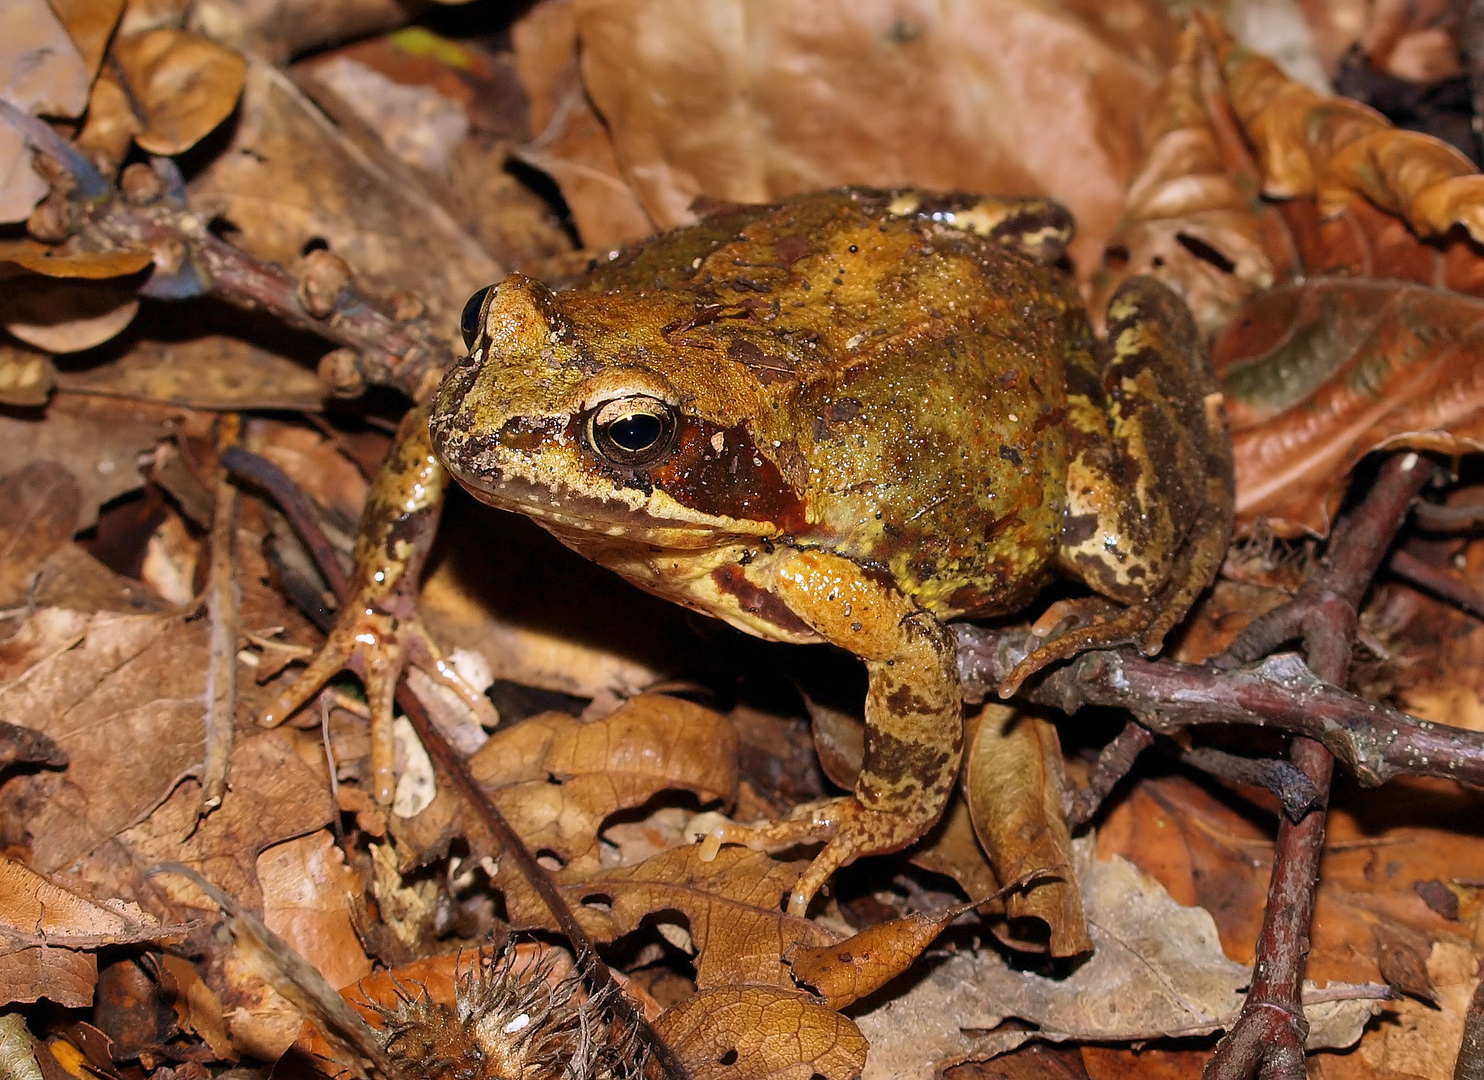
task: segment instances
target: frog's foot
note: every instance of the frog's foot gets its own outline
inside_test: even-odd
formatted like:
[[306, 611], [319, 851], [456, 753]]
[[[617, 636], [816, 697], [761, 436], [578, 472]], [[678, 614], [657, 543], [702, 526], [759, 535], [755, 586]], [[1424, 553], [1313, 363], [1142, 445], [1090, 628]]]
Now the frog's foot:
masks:
[[445, 662], [435, 642], [418, 618], [400, 618], [363, 602], [348, 607], [330, 634], [325, 645], [298, 680], [281, 693], [258, 718], [263, 727], [276, 727], [316, 695], [332, 677], [344, 669], [354, 672], [364, 683], [370, 712], [370, 737], [373, 792], [377, 801], [386, 806], [392, 802], [395, 788], [394, 765], [393, 705], [396, 689], [407, 665], [411, 662], [457, 693], [482, 721], [492, 717], [490, 703]]
[[723, 824], [713, 828], [701, 842], [700, 858], [704, 861], [714, 859], [722, 844], [740, 844], [759, 851], [775, 852], [802, 844], [828, 841], [799, 879], [790, 896], [788, 912], [803, 918], [813, 897], [835, 871], [863, 856], [892, 853], [914, 842], [923, 832], [922, 822], [905, 813], [868, 810], [854, 797], [849, 796], [802, 804], [783, 820], [755, 825]]
[[[1182, 622], [1201, 593], [1217, 575], [1230, 534], [1231, 515], [1213, 492], [1207, 509], [1199, 515], [1175, 563], [1171, 576], [1163, 589], [1148, 600], [1125, 609], [1104, 620], [1066, 630], [1032, 650], [1001, 683], [997, 691], [1003, 699], [1015, 694], [1024, 680], [1049, 665], [1088, 650], [1135, 644], [1146, 657], [1158, 654], [1169, 631]], [[1219, 478], [1211, 482], [1213, 486], [1220, 484]]]

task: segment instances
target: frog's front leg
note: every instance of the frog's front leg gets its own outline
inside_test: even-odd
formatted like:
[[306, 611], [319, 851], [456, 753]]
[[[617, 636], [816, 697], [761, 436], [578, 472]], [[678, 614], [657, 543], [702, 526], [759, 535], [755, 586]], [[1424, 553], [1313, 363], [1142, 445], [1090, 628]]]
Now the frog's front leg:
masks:
[[1015, 668], [999, 689], [1006, 696], [1039, 667], [1088, 649], [1134, 643], [1151, 656], [1217, 574], [1231, 536], [1234, 513], [1233, 462], [1221, 391], [1190, 313], [1178, 296], [1152, 277], [1134, 277], [1124, 284], [1109, 302], [1107, 340], [1101, 359], [1090, 350], [1074, 354], [1068, 366], [1068, 450], [1067, 504], [1060, 557], [1062, 568], [1126, 609], [1103, 621], [1068, 631], [1036, 649]]
[[713, 855], [721, 843], [741, 843], [760, 850], [775, 851], [807, 842], [828, 841], [792, 890], [789, 912], [802, 916], [814, 895], [835, 870], [862, 856], [895, 852], [916, 840], [940, 817], [957, 777], [963, 745], [962, 706], [953, 635], [933, 617], [917, 609], [899, 593], [868, 577], [850, 560], [819, 551], [783, 551], [758, 571], [762, 584], [823, 637], [863, 658], [868, 670], [865, 755], [853, 796], [801, 805], [785, 820], [758, 826], [723, 825], [707, 836], [702, 855]]
[[334, 675], [345, 668], [354, 671], [365, 683], [371, 719], [371, 757], [375, 798], [390, 805], [394, 790], [393, 698], [406, 663], [414, 662], [457, 691], [476, 711], [488, 712], [488, 702], [444, 663], [438, 649], [419, 618], [416, 607], [416, 592], [422, 567], [436, 531], [449, 476], [433, 452], [428, 432], [428, 408], [422, 405], [406, 413], [390, 452], [371, 485], [361, 520], [351, 583], [327, 642], [302, 675], [273, 702], [258, 719], [263, 726], [275, 727], [308, 701]]

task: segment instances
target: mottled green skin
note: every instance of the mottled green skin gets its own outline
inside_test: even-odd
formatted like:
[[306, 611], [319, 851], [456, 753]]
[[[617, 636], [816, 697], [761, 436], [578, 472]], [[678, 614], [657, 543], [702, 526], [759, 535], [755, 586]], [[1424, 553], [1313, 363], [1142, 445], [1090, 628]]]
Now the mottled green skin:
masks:
[[[1110, 303], [1110, 343], [1098, 345], [1071, 280], [1025, 253], [1054, 258], [1070, 232], [1065, 212], [1047, 203], [845, 190], [799, 197], [771, 207], [722, 207], [698, 225], [654, 238], [594, 270], [564, 293], [513, 274], [486, 299], [470, 357], [448, 375], [432, 407], [430, 433], [439, 458], [476, 498], [530, 515], [569, 545], [649, 590], [770, 639], [831, 642], [860, 656], [868, 668], [865, 754], [853, 797], [800, 807], [790, 819], [762, 827], [720, 827], [711, 839], [777, 849], [813, 839], [829, 841], [796, 886], [790, 908], [799, 914], [836, 866], [913, 842], [941, 813], [957, 775], [962, 746], [961, 700], [949, 617], [1019, 609], [1060, 568], [1128, 608], [1041, 645], [1014, 672], [1004, 691], [1041, 665], [1092, 645], [1134, 640], [1151, 650], [1215, 574], [1231, 525], [1231, 466], [1218, 395], [1188, 312], [1161, 284], [1136, 278]], [[608, 403], [653, 402], [676, 426], [654, 459], [622, 466], [595, 444], [589, 423]]]
[[1089, 350], [1093, 337], [1069, 278], [1004, 245], [927, 219], [886, 213], [886, 198], [836, 192], [766, 208], [724, 211], [694, 227], [658, 237], [587, 274], [572, 291], [550, 294], [532, 281], [506, 282], [498, 293], [521, 290], [555, 333], [556, 342], [538, 330], [524, 354], [507, 333], [507, 360], [468, 363], [444, 384], [432, 425], [441, 455], [461, 482], [480, 495], [505, 469], [498, 444], [505, 431], [521, 456], [550, 454], [530, 447], [529, 432], [541, 423], [566, 431], [577, 389], [596, 372], [640, 366], [676, 388], [701, 448], [717, 430], [725, 432], [726, 468], [682, 454], [656, 468], [620, 477], [574, 444], [536, 481], [536, 502], [555, 489], [585, 502], [608, 486], [655, 487], [676, 504], [591, 507], [591, 520], [648, 533], [655, 520], [686, 528], [685, 547], [757, 537], [836, 552], [893, 584], [937, 617], [1016, 610], [1043, 585], [1057, 552], [1066, 497], [1066, 357]]

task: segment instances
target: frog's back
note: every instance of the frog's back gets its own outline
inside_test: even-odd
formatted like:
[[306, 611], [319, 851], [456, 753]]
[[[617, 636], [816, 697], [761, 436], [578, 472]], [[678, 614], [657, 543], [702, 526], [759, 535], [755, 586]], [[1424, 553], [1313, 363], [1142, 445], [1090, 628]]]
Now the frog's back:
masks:
[[772, 207], [722, 207], [696, 226], [663, 235], [594, 270], [579, 287], [591, 291], [686, 295], [691, 315], [666, 327], [666, 340], [707, 362], [666, 372], [682, 388], [704, 393], [697, 380], [738, 381], [729, 368], [741, 366], [758, 386], [759, 401], [745, 411], [752, 442], [795, 493], [805, 513], [791, 524], [784, 542], [826, 548], [889, 576], [922, 606], [940, 616], [1014, 609], [1040, 587], [1058, 547], [1065, 487], [1065, 356], [1091, 339], [1078, 297], [1066, 276], [998, 243], [920, 216], [895, 213], [887, 193], [840, 191], [800, 197]]

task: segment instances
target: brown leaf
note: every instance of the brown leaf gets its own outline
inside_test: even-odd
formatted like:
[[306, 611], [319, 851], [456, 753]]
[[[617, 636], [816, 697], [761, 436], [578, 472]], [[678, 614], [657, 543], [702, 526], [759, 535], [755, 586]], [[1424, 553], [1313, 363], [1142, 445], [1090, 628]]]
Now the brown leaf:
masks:
[[[741, 847], [724, 847], [713, 862], [701, 862], [698, 844], [665, 851], [637, 865], [579, 875], [560, 871], [555, 878], [582, 925], [595, 939], [607, 941], [638, 928], [649, 916], [676, 929], [666, 936], [681, 942], [696, 966], [698, 986], [704, 989], [741, 983], [796, 989], [784, 955], [798, 945], [826, 946], [837, 941], [837, 935], [819, 923], [786, 914], [780, 905], [804, 864], [782, 862]], [[534, 895], [509, 883], [510, 873], [501, 869], [512, 924], [523, 927], [548, 925], [551, 917]]]
[[388, 296], [404, 288], [425, 301], [432, 324], [447, 328], [450, 345], [457, 339], [458, 315], [470, 293], [504, 276], [504, 271], [443, 210], [369, 162], [281, 73], [254, 61], [248, 65], [240, 115], [221, 154], [188, 184], [193, 208], [225, 217], [234, 227], [233, 242], [254, 255], [285, 267], [297, 267], [310, 241], [325, 243], [354, 269], [357, 284], [373, 295]]
[[1393, 282], [1328, 278], [1277, 288], [1257, 295], [1213, 346], [1213, 358], [1225, 388], [1236, 466], [1239, 529], [1265, 516], [1281, 535], [1324, 534], [1355, 462], [1381, 446], [1456, 453], [1478, 449], [1484, 439], [1484, 380], [1474, 344], [1484, 301], [1425, 287]]
[[74, 141], [74, 145], [85, 154], [110, 177], [114, 175], [132, 147], [134, 138], [141, 129], [141, 122], [131, 106], [127, 92], [112, 69], [103, 69], [95, 79], [83, 128]]
[[788, 961], [799, 983], [818, 992], [830, 1008], [841, 1009], [871, 993], [908, 968], [946, 927], [968, 909], [964, 906], [955, 906], [931, 916], [917, 913], [870, 927], [836, 944], [797, 948], [788, 955]]
[[1439, 235], [1461, 223], [1477, 241], [1484, 241], [1484, 178], [1459, 151], [1428, 135], [1396, 130], [1379, 114], [1356, 101], [1322, 95], [1287, 78], [1271, 60], [1238, 47], [1214, 19], [1205, 23], [1215, 46], [1233, 108], [1242, 123], [1262, 165], [1264, 194], [1281, 198], [1315, 195], [1321, 215], [1340, 212], [1357, 195], [1402, 218], [1421, 236]]
[[321, 972], [333, 987], [346, 987], [371, 974], [372, 966], [356, 933], [353, 917], [353, 901], [365, 893], [363, 877], [347, 866], [344, 855], [327, 829], [268, 848], [256, 860], [256, 873], [263, 893], [263, 922]]
[[125, 6], [125, 0], [48, 0], [51, 7], [64, 26], [82, 58], [90, 75], [97, 75], [111, 37]]
[[[1037, 879], [1006, 897], [1006, 914], [1012, 920], [1037, 919], [1047, 927], [1051, 956], [1066, 957], [1088, 952], [1092, 948], [1082, 908], [1065, 811], [1066, 788], [1056, 727], [1039, 717], [1005, 706], [985, 705], [970, 733], [965, 765], [965, 786], [971, 819], [1002, 884], [1045, 871], [1045, 880]], [[1034, 937], [1036, 942], [1022, 941], [1021, 947], [1041, 947], [1040, 932], [1027, 933], [1012, 923], [1009, 932], [1018, 939]]]
[[[703, 802], [734, 799], [736, 734], [724, 717], [698, 705], [667, 696], [647, 695], [632, 699], [601, 721], [585, 723], [564, 714], [546, 713], [495, 733], [468, 761], [469, 768], [509, 822], [533, 850], [555, 853], [572, 874], [595, 870], [599, 864], [598, 828], [618, 809], [638, 807], [663, 790], [689, 791]], [[442, 834], [452, 826], [453, 801], [441, 792], [438, 801], [412, 820], [418, 837]]]
[[0, 84], [4, 87], [7, 100], [17, 107], [37, 115], [77, 117], [86, 105], [91, 76], [88, 64], [47, 0], [8, 0], [0, 10]]
[[1181, 293], [1207, 337], [1226, 325], [1235, 310], [1255, 291], [1273, 284], [1274, 266], [1266, 247], [1265, 215], [1256, 212], [1248, 195], [1257, 178], [1240, 131], [1222, 95], [1201, 23], [1192, 21], [1181, 35], [1177, 60], [1155, 102], [1145, 137], [1145, 157], [1127, 192], [1123, 217], [1109, 243], [1089, 306], [1099, 316], [1118, 287], [1134, 274], [1152, 273]]
[[809, 1080], [816, 1075], [831, 1080], [852, 1080], [859, 1075], [866, 1059], [867, 1043], [852, 1021], [798, 993], [769, 986], [727, 986], [699, 993], [666, 1011], [654, 1026], [687, 1065], [694, 1080]]
[[143, 122], [143, 129], [136, 137], [137, 144], [148, 153], [171, 155], [183, 153], [212, 131], [232, 112], [243, 89], [245, 62], [238, 53], [187, 31], [159, 29], [119, 38], [112, 49]]
[[0, 984], [6, 1001], [31, 1002], [44, 996], [65, 1006], [84, 1009], [92, 1005], [97, 972], [96, 958], [88, 951], [103, 946], [158, 940], [179, 932], [174, 928], [164, 928], [135, 905], [116, 902], [105, 907], [43, 877], [20, 863], [5, 858], [0, 861]]
[[530, 119], [535, 138], [516, 152], [520, 159], [548, 173], [562, 190], [584, 246], [604, 252], [650, 235], [656, 228], [622, 173], [608, 131], [593, 107], [582, 84], [577, 51], [577, 8], [573, 0], [553, 0], [535, 6], [513, 25], [511, 31], [518, 71], [531, 101]]
[[45, 245], [25, 237], [0, 241], [0, 261], [13, 263], [26, 269], [49, 277], [95, 279], [105, 279], [133, 274], [150, 265], [153, 257], [150, 250], [118, 250], [103, 252], [69, 250], [69, 245]]
[[202, 335], [187, 341], [166, 343], [149, 339], [135, 341], [124, 355], [109, 363], [58, 373], [58, 386], [81, 393], [174, 404], [203, 409], [277, 409], [318, 411], [323, 405], [326, 389], [314, 372], [295, 362], [244, 341], [226, 336]]
[[[0, 301], [0, 321], [11, 334], [30, 345], [54, 353], [69, 353], [87, 350], [113, 338], [127, 327], [138, 311], [139, 301], [133, 288], [111, 281], [63, 280], [47, 277], [28, 277], [10, 281]], [[117, 264], [107, 263], [111, 278]]]
[[5, 517], [0, 522], [0, 609], [24, 604], [34, 584], [36, 567], [49, 555], [72, 537], [80, 514], [80, 486], [70, 472], [54, 462], [38, 460], [0, 478], [0, 505], [7, 508]]
[[[1173, 23], [1162, 5], [1134, 0], [1087, 6], [997, 0], [992, 4], [904, 9], [894, 3], [779, 3], [758, 7], [737, 2], [717, 7], [702, 21], [684, 0], [584, 0], [575, 5], [584, 86], [611, 134], [616, 160], [650, 218], [662, 229], [691, 221], [690, 205], [700, 195], [723, 201], [765, 202], [783, 195], [848, 183], [1052, 194], [1068, 204], [1079, 222], [1073, 262], [1092, 269], [1114, 224], [1138, 153], [1140, 124], [1173, 45]], [[1044, 73], [1074, 71], [1076, 79], [1045, 79]]]
[[0, 769], [17, 762], [44, 765], [55, 768], [65, 767], [68, 762], [66, 755], [48, 735], [0, 720]]
[[148, 814], [167, 796], [185, 770], [199, 761], [202, 748], [201, 720], [205, 665], [205, 626], [173, 616], [87, 615], [44, 608], [35, 613], [7, 645], [0, 667], [0, 711], [14, 722], [49, 734], [71, 759], [67, 772], [13, 777], [0, 789], [10, 813], [18, 813], [32, 839], [35, 866], [44, 871], [60, 869]]
[[1383, 978], [1395, 991], [1437, 1006], [1438, 997], [1429, 977], [1427, 963], [1432, 944], [1425, 935], [1410, 927], [1388, 923], [1378, 923], [1374, 928], [1378, 963]]

